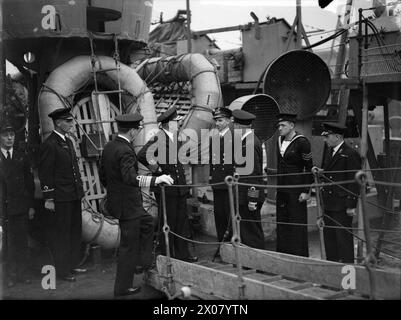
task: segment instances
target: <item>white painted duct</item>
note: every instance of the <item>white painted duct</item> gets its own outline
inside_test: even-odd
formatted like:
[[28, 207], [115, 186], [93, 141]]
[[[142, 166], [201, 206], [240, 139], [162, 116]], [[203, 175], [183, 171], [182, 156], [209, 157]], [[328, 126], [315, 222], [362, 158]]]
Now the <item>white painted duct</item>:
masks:
[[[49, 113], [58, 108], [65, 107], [59, 96], [66, 98], [70, 97], [78, 90], [93, 78], [91, 60], [90, 56], [77, 56], [55, 69], [49, 76], [39, 95], [39, 113], [41, 128], [41, 132], [43, 139], [49, 135], [53, 129], [53, 122], [48, 116]], [[144, 118], [144, 128], [141, 132], [141, 136], [135, 140], [135, 145], [141, 145], [157, 130], [156, 117], [153, 96], [147, 88], [145, 83], [139, 76], [136, 71], [126, 65], [120, 63], [120, 69], [118, 73], [115, 69], [104, 73], [116, 84], [119, 76], [121, 89], [128, 92], [137, 99], [138, 110]], [[110, 69], [115, 68], [115, 59], [105, 56], [97, 56], [96, 69]], [[114, 91], [117, 87], [109, 89]]]
[[141, 63], [136, 69], [138, 73], [147, 83], [158, 82], [167, 84], [174, 82], [183, 82], [190, 81], [192, 86], [192, 104], [193, 106], [184, 120], [181, 132], [185, 129], [189, 128], [195, 130], [200, 140], [201, 129], [207, 129], [211, 127], [213, 120], [211, 111], [217, 107], [223, 106], [223, 100], [218, 76], [214, 67], [210, 61], [201, 54], [195, 53], [176, 56], [159, 58], [150, 58]]

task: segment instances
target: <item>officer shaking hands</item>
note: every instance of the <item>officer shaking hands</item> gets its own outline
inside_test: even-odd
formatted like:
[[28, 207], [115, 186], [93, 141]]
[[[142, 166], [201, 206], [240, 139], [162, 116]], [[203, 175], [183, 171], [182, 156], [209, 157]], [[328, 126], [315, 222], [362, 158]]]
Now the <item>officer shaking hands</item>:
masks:
[[[189, 189], [186, 185], [186, 180], [184, 168], [178, 156], [178, 151], [181, 144], [178, 140], [178, 121], [182, 118], [178, 114], [175, 105], [166, 111], [157, 118], [161, 128], [157, 135], [148, 141], [142, 149], [138, 153], [138, 159], [141, 163], [160, 174], [166, 174], [172, 178], [172, 183], [181, 187], [169, 187], [165, 189], [165, 198], [167, 222], [172, 232], [184, 237], [190, 237], [190, 232], [187, 211], [187, 199], [189, 196]], [[188, 242], [170, 233], [169, 242], [171, 246], [171, 253], [172, 257], [189, 262], [196, 262], [198, 258], [191, 255], [188, 246]], [[158, 203], [159, 214], [160, 218], [159, 225], [162, 225], [163, 217], [161, 213], [162, 204], [161, 201], [161, 196], [159, 188], [154, 188], [154, 192]], [[165, 156], [158, 160], [149, 155], [149, 150], [152, 146], [156, 148], [155, 153], [159, 156], [162, 152]], [[160, 244], [161, 254], [166, 255], [164, 235], [160, 240]]]
[[118, 131], [118, 135], [113, 141], [109, 141], [105, 146], [101, 157], [99, 174], [100, 180], [107, 191], [107, 197], [106, 208], [111, 215], [118, 219], [121, 232], [121, 238], [118, 251], [117, 268], [114, 289], [114, 297], [133, 295], [141, 291], [141, 287], [133, 287], [134, 271], [140, 266], [145, 271], [152, 267], [152, 250], [154, 230], [153, 217], [144, 210], [141, 187], [150, 187], [162, 184], [170, 185], [174, 183], [173, 179], [168, 175], [154, 176], [138, 175], [138, 161], [134, 148], [131, 143], [135, 139], [142, 128], [141, 123], [143, 117], [137, 112], [131, 114], [124, 114], [116, 117]]

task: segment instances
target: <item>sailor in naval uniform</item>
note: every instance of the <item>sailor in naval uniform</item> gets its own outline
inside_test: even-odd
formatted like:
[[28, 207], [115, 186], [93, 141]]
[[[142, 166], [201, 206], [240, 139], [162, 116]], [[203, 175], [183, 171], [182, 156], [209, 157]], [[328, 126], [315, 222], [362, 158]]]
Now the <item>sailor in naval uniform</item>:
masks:
[[[322, 168], [325, 172], [321, 179], [324, 182], [330, 182], [350, 180], [354, 180], [355, 173], [361, 169], [361, 158], [357, 151], [344, 142], [344, 133], [346, 128], [337, 124], [323, 123], [324, 131], [321, 136], [324, 136], [327, 147], [324, 154]], [[359, 188], [358, 183], [354, 182], [347, 185], [337, 186], [328, 186], [322, 188], [322, 193], [324, 212], [324, 220], [325, 226], [331, 226], [351, 228], [359, 193]], [[349, 229], [324, 228], [324, 233], [325, 247], [327, 260], [345, 263], [354, 263], [354, 255], [353, 236]]]
[[304, 185], [311, 184], [313, 181], [311, 170], [313, 166], [311, 147], [310, 143], [306, 137], [297, 133], [295, 130], [296, 114], [280, 113], [278, 116], [278, 126], [279, 134], [277, 156], [277, 183], [279, 186], [277, 190], [276, 203], [277, 225], [277, 251], [284, 253], [303, 256], [308, 256], [308, 235], [307, 226], [290, 225], [285, 223], [307, 224], [307, 201], [310, 197], [310, 187], [280, 188], [280, 185]]
[[75, 281], [74, 273], [81, 273], [87, 270], [78, 268], [80, 252], [82, 226], [81, 209], [81, 200], [84, 195], [81, 177], [78, 166], [78, 162], [72, 141], [68, 136], [73, 126], [73, 119], [70, 108], [60, 108], [55, 110], [48, 115], [53, 121], [54, 127], [53, 131], [42, 144], [40, 150], [40, 158], [38, 171], [45, 203], [45, 208], [54, 214], [51, 215], [52, 225], [50, 232], [50, 245], [56, 269], [56, 274], [58, 278], [70, 282]]

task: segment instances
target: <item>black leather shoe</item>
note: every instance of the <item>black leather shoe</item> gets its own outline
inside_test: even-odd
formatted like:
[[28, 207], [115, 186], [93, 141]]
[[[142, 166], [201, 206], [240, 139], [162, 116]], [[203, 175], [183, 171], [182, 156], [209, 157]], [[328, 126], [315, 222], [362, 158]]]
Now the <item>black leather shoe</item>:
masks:
[[87, 269], [81, 268], [76, 268], [71, 270], [72, 274], [79, 274], [86, 273], [87, 271]]
[[188, 257], [187, 257], [181, 260], [188, 262], [193, 263], [194, 263], [198, 261], [198, 257], [194, 256], [190, 256]]
[[133, 287], [126, 290], [127, 291], [119, 292], [114, 292], [114, 296], [117, 297], [128, 296], [136, 294], [140, 292], [141, 291], [141, 287]]
[[75, 282], [76, 280], [75, 276], [73, 275], [69, 275], [65, 276], [59, 277], [59, 279], [67, 282]]

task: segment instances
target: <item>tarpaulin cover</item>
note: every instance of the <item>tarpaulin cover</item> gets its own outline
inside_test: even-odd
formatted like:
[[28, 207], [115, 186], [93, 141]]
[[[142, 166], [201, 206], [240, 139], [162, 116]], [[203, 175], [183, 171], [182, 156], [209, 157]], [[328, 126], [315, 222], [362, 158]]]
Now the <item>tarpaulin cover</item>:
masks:
[[[184, 40], [188, 37], [187, 36], [186, 17], [178, 12], [175, 17], [167, 21], [160, 23], [155, 29], [150, 32], [149, 37], [149, 46], [152, 51], [154, 56], [164, 56], [177, 55], [177, 41]], [[208, 36], [204, 36], [212, 43], [214, 48], [218, 48]]]

